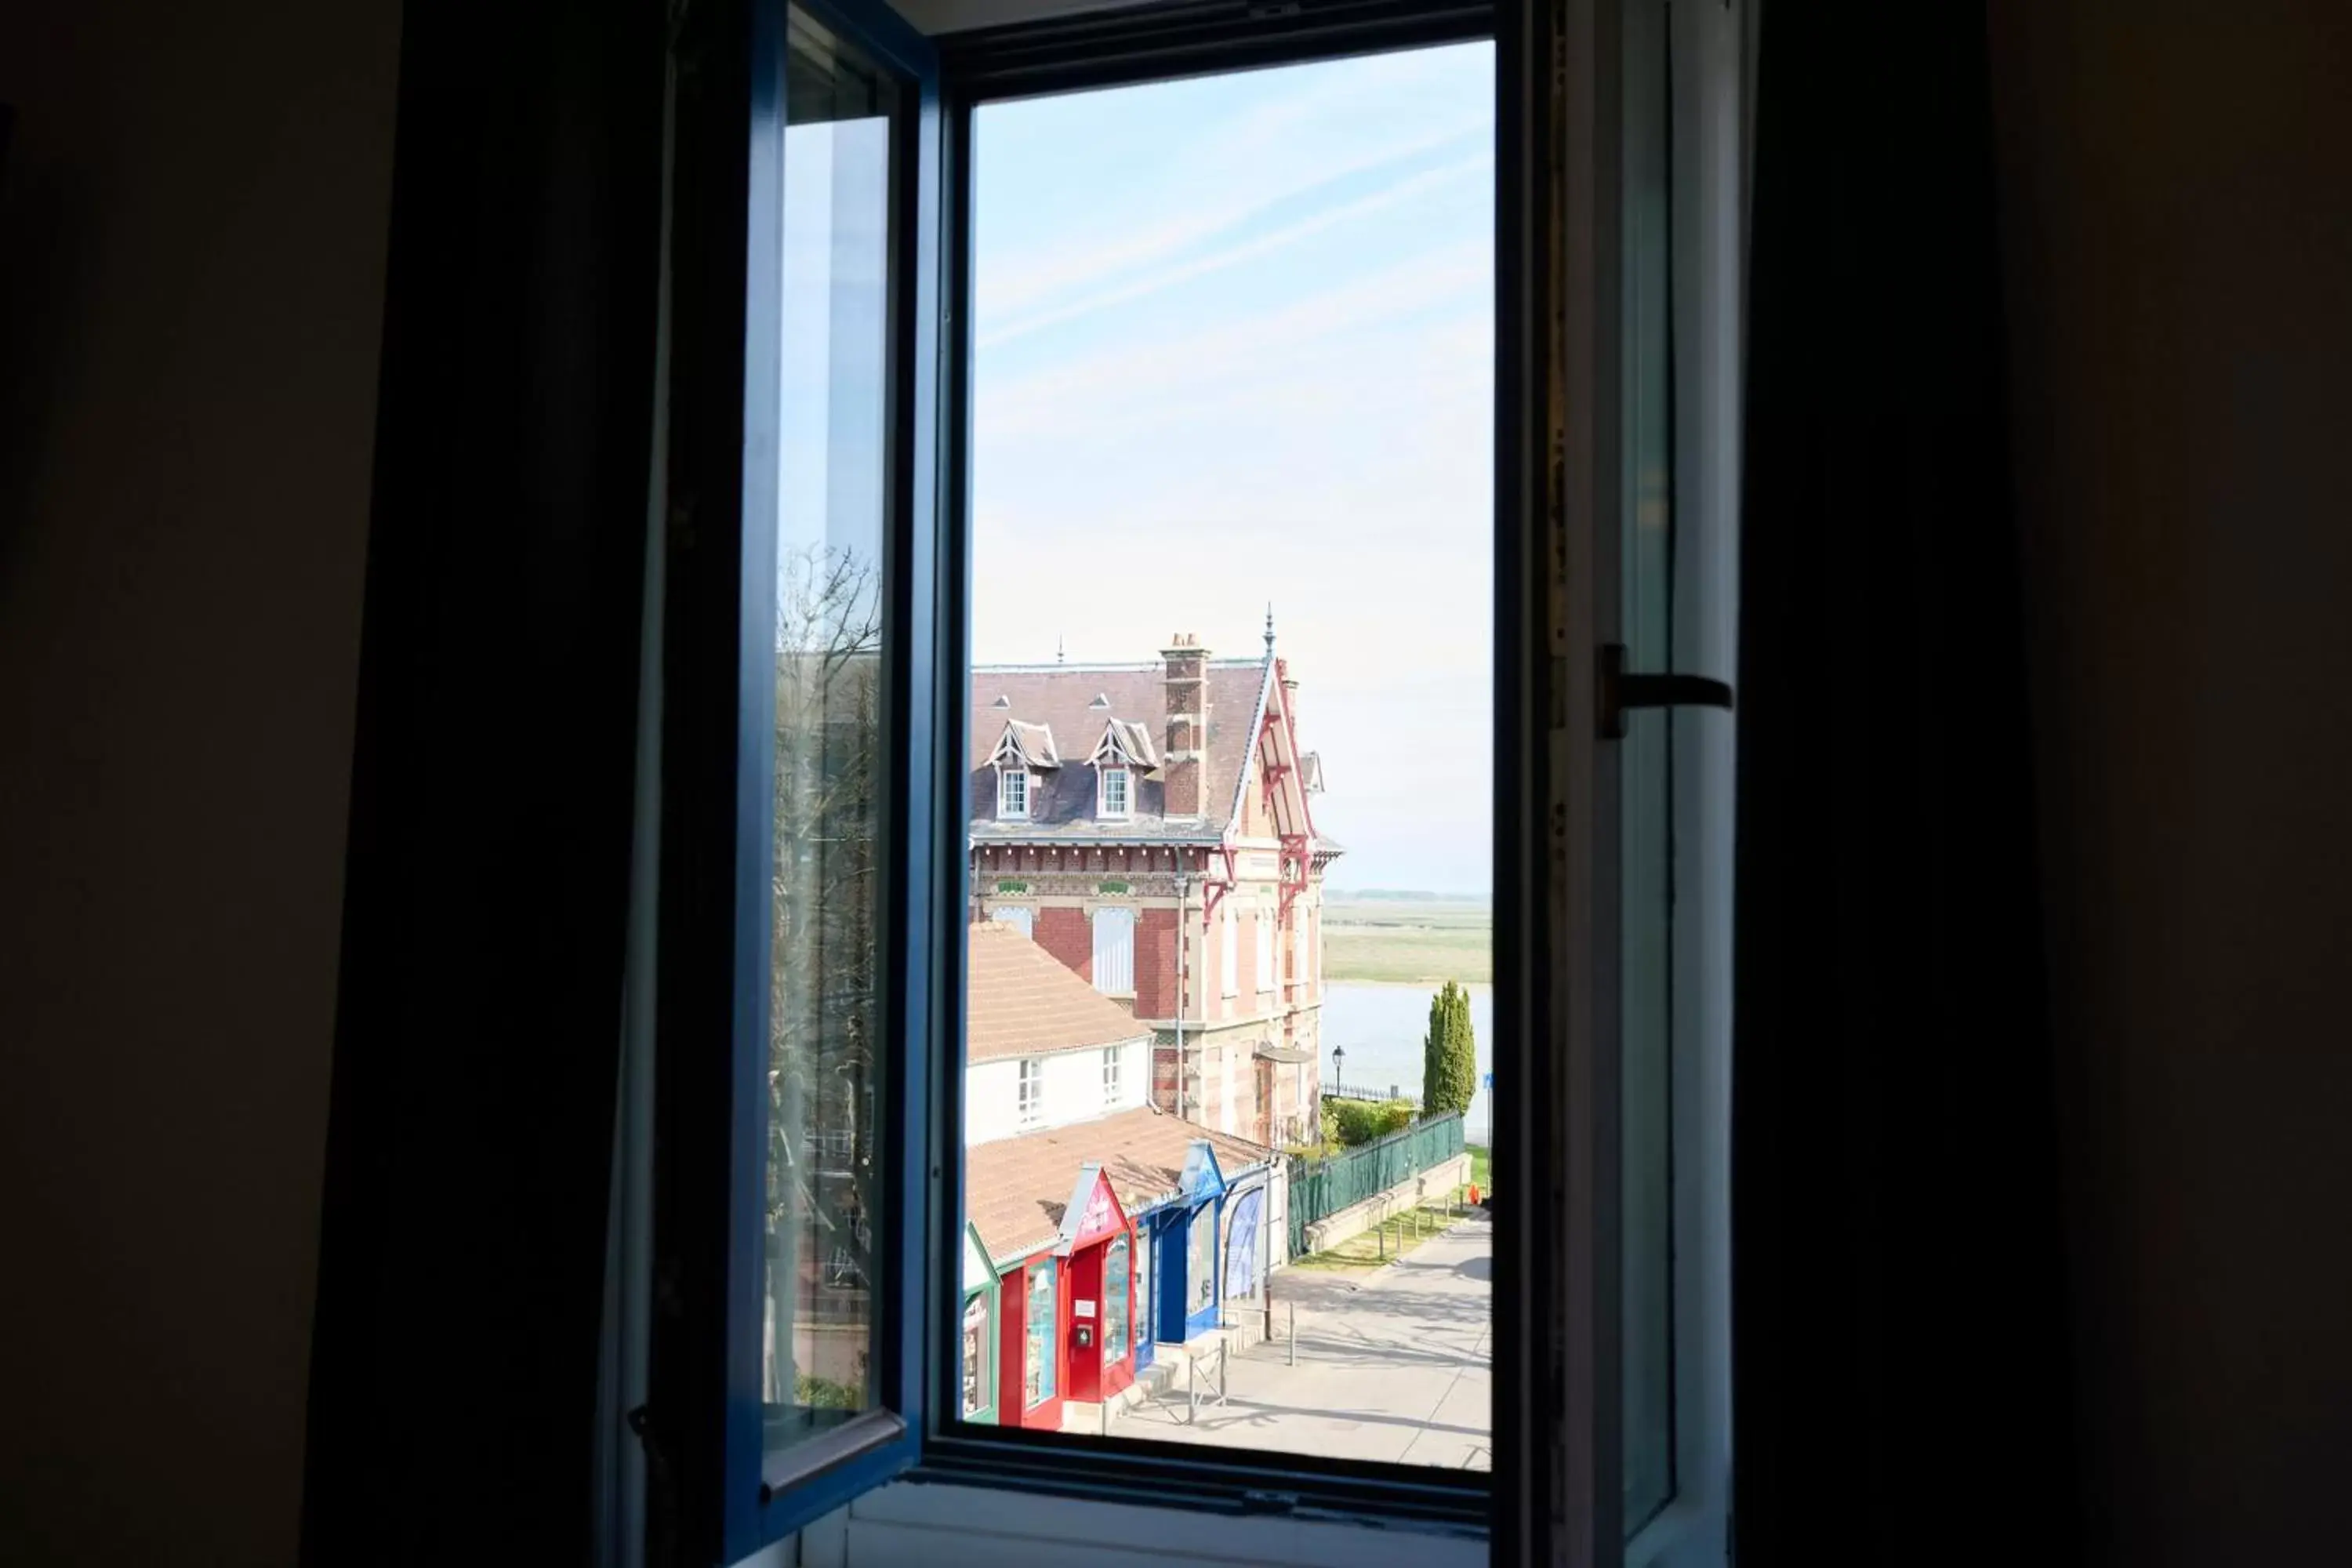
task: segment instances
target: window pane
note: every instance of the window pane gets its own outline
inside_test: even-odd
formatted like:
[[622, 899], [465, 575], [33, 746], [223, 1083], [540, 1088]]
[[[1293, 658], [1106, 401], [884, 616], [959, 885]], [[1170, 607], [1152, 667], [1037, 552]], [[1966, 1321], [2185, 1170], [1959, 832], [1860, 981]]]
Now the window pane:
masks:
[[977, 1415], [990, 1404], [986, 1393], [989, 1372], [988, 1363], [992, 1326], [985, 1294], [972, 1298], [967, 1304], [963, 1320], [961, 1358], [962, 1388], [961, 1411], [967, 1420]]
[[1124, 1236], [1114, 1237], [1109, 1244], [1106, 1275], [1105, 1356], [1116, 1362], [1127, 1353], [1129, 1342], [1129, 1243]]
[[[1489, 1227], [1465, 1205], [1488, 1033], [1493, 756], [1494, 47], [1481, 42], [978, 105], [971, 127], [971, 652], [964, 805], [970, 814], [964, 1215], [1005, 1280], [1053, 1256], [1074, 1309], [1126, 1296], [1136, 1329], [1082, 1348], [1039, 1339], [1060, 1396], [1014, 1414], [1025, 1426], [1341, 1458], [1482, 1469], [1488, 1462]], [[1184, 1370], [1223, 1354], [1233, 1409], [1175, 1419]], [[1015, 1116], [1015, 1058], [1040, 1060], [1050, 1090], [1037, 1116]], [[1007, 811], [993, 772], [1016, 752], [1028, 766], [1024, 816]], [[991, 916], [1006, 898], [1035, 908], [1032, 943], [1009, 940]], [[1266, 1342], [1264, 1308], [1299, 1329], [1297, 1347]], [[1125, 1221], [1098, 1228], [1087, 1215], [1105, 1185]]]
[[886, 626], [885, 529], [891, 464], [887, 441], [889, 188], [898, 85], [796, 9], [790, 12], [783, 150], [782, 360], [777, 439], [774, 859], [772, 945], [765, 1391], [770, 1446], [782, 1445], [876, 1404], [874, 1260], [878, 1220], [881, 970], [877, 959], [883, 905], [875, 868], [884, 796], [879, 734]]
[[1215, 1215], [1213, 1208], [1204, 1205], [1193, 1214], [1189, 1231], [1187, 1267], [1192, 1290], [1190, 1311], [1198, 1312], [1214, 1306], [1215, 1298]]
[[1056, 1331], [1055, 1264], [1050, 1259], [1029, 1269], [1025, 1324], [1024, 1383], [1026, 1405], [1035, 1406], [1055, 1396], [1057, 1357], [1054, 1352], [1059, 1337]]

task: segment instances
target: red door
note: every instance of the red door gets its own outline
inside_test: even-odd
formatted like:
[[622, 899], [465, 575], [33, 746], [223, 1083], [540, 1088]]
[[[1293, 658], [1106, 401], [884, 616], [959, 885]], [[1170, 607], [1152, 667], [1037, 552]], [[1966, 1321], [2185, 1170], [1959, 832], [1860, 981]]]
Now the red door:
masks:
[[1015, 1427], [1023, 1424], [1024, 1377], [1023, 1355], [1024, 1314], [1024, 1271], [1017, 1268], [1001, 1276], [999, 1296], [998, 1424]]
[[1103, 1299], [1103, 1246], [1096, 1245], [1072, 1254], [1069, 1271], [1071, 1306], [1065, 1345], [1068, 1398], [1089, 1403], [1100, 1401], [1102, 1356], [1106, 1323]]

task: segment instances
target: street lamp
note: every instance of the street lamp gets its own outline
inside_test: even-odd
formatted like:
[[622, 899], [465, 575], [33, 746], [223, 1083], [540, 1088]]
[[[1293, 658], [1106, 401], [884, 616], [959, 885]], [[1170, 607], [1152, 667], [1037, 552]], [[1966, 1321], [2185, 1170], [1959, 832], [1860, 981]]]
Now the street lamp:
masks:
[[1339, 1092], [1343, 1086], [1342, 1068], [1345, 1053], [1343, 1046], [1335, 1044], [1333, 1051], [1333, 1064], [1334, 1069], [1333, 1090], [1335, 1094]]

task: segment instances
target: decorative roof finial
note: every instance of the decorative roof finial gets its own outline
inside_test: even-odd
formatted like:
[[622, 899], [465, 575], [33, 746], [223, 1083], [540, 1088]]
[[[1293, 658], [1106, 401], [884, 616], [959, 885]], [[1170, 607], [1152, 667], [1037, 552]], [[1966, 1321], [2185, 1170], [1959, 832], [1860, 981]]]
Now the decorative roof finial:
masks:
[[1267, 607], [1264, 637], [1266, 648], [1270, 654], [1273, 649], [1276, 640], [1276, 634], [1273, 604], [1269, 601]]
[[1056, 663], [1065, 662], [1064, 637], [1057, 632], [1056, 653]]

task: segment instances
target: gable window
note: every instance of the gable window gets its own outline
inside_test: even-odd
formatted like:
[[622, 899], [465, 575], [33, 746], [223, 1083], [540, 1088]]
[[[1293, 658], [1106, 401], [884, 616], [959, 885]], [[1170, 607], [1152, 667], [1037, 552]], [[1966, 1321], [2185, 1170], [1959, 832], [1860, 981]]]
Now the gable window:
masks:
[[1003, 819], [1027, 819], [1030, 815], [1030, 776], [1024, 769], [1006, 768], [999, 770], [998, 782], [997, 816]]
[[1095, 989], [1107, 995], [1130, 995], [1134, 991], [1133, 951], [1135, 910], [1126, 908], [1102, 908], [1094, 912], [1092, 965]]
[[1121, 1099], [1122, 1082], [1122, 1055], [1120, 1047], [1115, 1046], [1103, 1048], [1101, 1056], [1101, 1080], [1104, 1104], [1108, 1107], [1117, 1105]]
[[1128, 819], [1130, 815], [1129, 795], [1130, 784], [1130, 771], [1124, 767], [1108, 766], [1100, 769], [1097, 816], [1107, 819]]
[[1041, 1058], [1022, 1058], [1018, 1064], [1016, 1117], [1018, 1125], [1024, 1128], [1034, 1127], [1042, 1121], [1044, 1113], [1044, 1069]]

